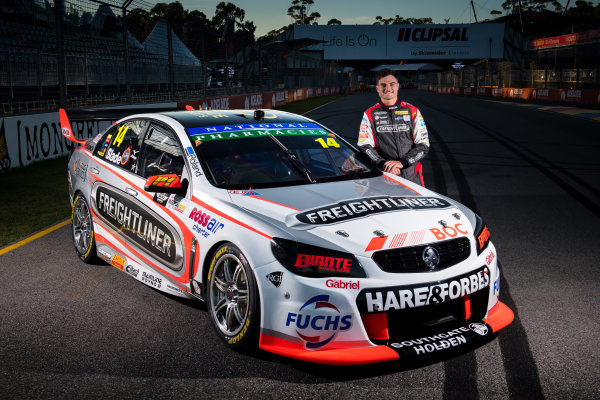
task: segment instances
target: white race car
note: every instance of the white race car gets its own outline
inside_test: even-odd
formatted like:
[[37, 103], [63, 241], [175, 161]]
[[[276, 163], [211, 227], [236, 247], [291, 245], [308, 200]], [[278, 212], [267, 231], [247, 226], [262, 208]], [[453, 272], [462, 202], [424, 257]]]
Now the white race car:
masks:
[[64, 110], [60, 111], [63, 136], [82, 145], [70, 153], [68, 174], [72, 213], [72, 229], [75, 248], [83, 262], [99, 257], [140, 282], [171, 295], [204, 300], [217, 334], [231, 347], [253, 346], [288, 357], [323, 364], [363, 364], [466, 350], [465, 344], [485, 340], [512, 322], [513, 312], [498, 300], [500, 277], [496, 253], [487, 228], [481, 218], [459, 203], [393, 175], [381, 172], [352, 145], [317, 122], [291, 113], [269, 110], [189, 111], [134, 115], [120, 120], [102, 134], [85, 142], [75, 139]]

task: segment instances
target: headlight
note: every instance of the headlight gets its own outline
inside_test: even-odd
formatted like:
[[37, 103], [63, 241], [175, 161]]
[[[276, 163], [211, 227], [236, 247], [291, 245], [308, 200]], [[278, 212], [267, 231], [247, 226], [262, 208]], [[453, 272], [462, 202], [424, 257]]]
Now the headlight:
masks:
[[476, 224], [474, 232], [477, 252], [478, 255], [482, 253], [488, 245], [490, 240], [490, 233], [488, 228], [480, 216], [475, 215], [476, 220]]
[[300, 276], [313, 277], [353, 277], [358, 278], [367, 277], [358, 260], [351, 254], [319, 247], [279, 238], [273, 238], [271, 245], [272, 252], [276, 259], [288, 270]]

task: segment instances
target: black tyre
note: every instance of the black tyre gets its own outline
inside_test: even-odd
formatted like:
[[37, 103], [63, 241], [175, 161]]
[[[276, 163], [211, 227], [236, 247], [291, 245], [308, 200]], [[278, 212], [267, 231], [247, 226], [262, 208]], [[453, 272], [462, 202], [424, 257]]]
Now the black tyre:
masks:
[[97, 261], [97, 257], [93, 226], [91, 213], [88, 205], [85, 199], [79, 195], [74, 199], [72, 214], [72, 233], [75, 250], [81, 260], [87, 263]]
[[254, 276], [247, 259], [235, 245], [228, 243], [219, 247], [212, 260], [208, 274], [207, 301], [207, 307], [211, 321], [218, 335], [229, 347], [238, 349], [256, 345], [256, 341], [260, 319], [259, 295]]

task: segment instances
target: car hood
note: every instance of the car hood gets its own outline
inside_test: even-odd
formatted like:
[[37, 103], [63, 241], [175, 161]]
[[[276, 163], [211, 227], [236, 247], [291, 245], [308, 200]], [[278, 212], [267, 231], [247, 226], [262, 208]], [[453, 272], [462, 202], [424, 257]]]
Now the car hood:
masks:
[[233, 203], [260, 218], [268, 221], [294, 236], [299, 241], [325, 247], [343, 250], [358, 254], [389, 248], [416, 245], [473, 234], [473, 227], [460, 205], [422, 187], [407, 181], [382, 175], [374, 178], [296, 186], [242, 191], [238, 190], [229, 191]]

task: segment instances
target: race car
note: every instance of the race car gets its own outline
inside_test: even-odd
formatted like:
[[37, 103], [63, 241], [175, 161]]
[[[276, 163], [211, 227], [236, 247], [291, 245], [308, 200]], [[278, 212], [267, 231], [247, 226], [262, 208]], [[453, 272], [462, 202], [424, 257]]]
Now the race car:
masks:
[[98, 136], [85, 141], [76, 139], [65, 112], [60, 110], [62, 135], [78, 144], [69, 154], [68, 169], [69, 193], [72, 206], [72, 233], [75, 250], [84, 263], [100, 258], [131, 277], [161, 292], [206, 302], [208, 314], [218, 336], [231, 348], [254, 346], [284, 356], [315, 363], [342, 365], [374, 363], [469, 350], [468, 344], [484, 343], [513, 320], [513, 312], [499, 300], [500, 282], [498, 258], [487, 227], [481, 218], [460, 203], [390, 174], [382, 172], [354, 146], [324, 126], [306, 117], [275, 110], [232, 110], [180, 111], [133, 115], [120, 120]]

